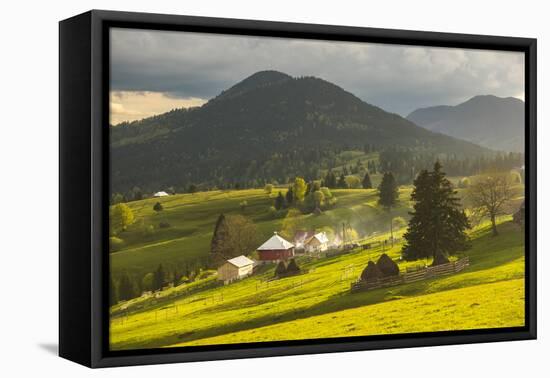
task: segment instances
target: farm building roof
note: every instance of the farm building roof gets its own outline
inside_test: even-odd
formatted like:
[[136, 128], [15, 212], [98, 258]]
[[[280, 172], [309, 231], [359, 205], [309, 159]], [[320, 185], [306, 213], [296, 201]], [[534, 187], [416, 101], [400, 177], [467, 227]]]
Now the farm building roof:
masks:
[[256, 249], [259, 250], [286, 250], [294, 247], [294, 245], [283, 238], [281, 237], [275, 232], [275, 234], [268, 240], [258, 248]]
[[227, 260], [227, 262], [237, 267], [242, 267], [254, 264], [254, 261], [250, 259], [243, 255]]
[[317, 239], [320, 243], [328, 243], [328, 238], [325, 232], [320, 232], [311, 237], [306, 243], [306, 244], [313, 240], [313, 239]]
[[168, 196], [169, 194], [164, 191], [160, 191], [155, 193], [154, 192], [154, 197], [159, 197]]

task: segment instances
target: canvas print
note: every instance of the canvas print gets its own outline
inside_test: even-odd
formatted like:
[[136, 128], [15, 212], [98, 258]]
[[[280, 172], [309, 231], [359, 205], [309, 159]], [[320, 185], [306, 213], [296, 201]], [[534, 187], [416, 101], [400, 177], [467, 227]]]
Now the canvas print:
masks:
[[109, 265], [109, 343], [111, 351], [289, 341], [521, 327], [525, 326], [525, 54], [517, 52], [263, 37], [120, 28], [110, 28], [110, 136]]

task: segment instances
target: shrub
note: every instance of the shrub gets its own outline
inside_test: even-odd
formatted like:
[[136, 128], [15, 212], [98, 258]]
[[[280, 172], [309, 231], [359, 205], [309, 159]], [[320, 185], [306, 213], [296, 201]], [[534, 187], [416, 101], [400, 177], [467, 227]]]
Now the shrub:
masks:
[[437, 253], [432, 263], [432, 266], [440, 265], [444, 264], [449, 263], [449, 259], [444, 255], [440, 253]]
[[371, 261], [369, 261], [367, 265], [361, 274], [361, 279], [362, 281], [371, 282], [376, 281], [383, 276], [381, 272], [375, 263]]
[[463, 177], [465, 178], [460, 179], [458, 183], [458, 187], [464, 189], [469, 187], [471, 183], [470, 179], [466, 177]]
[[291, 274], [295, 274], [299, 273], [301, 269], [300, 268], [296, 262], [295, 259], [291, 259], [287, 267], [286, 268], [286, 273]]
[[399, 268], [397, 264], [386, 254], [385, 253], [380, 256], [380, 257], [377, 262], [376, 265], [382, 274], [382, 275], [386, 277], [391, 276], [395, 276], [399, 275]]
[[280, 260], [275, 269], [275, 276], [278, 277], [284, 275], [286, 272], [287, 271], [285, 262]]
[[109, 241], [110, 251], [113, 252], [120, 250], [124, 245], [124, 240], [118, 237], [113, 236], [109, 238]]
[[157, 212], [159, 212], [163, 210], [163, 207], [161, 203], [160, 202], [156, 202], [154, 206], [153, 205], [153, 210]]

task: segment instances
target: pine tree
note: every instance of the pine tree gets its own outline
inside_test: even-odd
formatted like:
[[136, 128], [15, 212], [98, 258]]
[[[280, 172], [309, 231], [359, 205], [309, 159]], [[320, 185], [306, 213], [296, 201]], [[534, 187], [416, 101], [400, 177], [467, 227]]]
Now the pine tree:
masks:
[[395, 206], [398, 198], [398, 186], [394, 177], [391, 172], [385, 172], [381, 183], [378, 189], [379, 191], [379, 204], [388, 209], [390, 209]]
[[282, 194], [280, 190], [278, 193], [278, 195], [275, 200], [275, 208], [278, 210], [280, 210], [284, 208], [285, 206], [285, 198]]
[[404, 236], [406, 243], [403, 249], [403, 255], [405, 259], [410, 260], [429, 257], [433, 257], [435, 263], [439, 261], [446, 261], [446, 257], [469, 247], [467, 236], [465, 232], [471, 226], [460, 204], [460, 200], [450, 182], [442, 171], [440, 162], [435, 162], [433, 172], [422, 170], [414, 182], [414, 188], [411, 198], [415, 203], [410, 214], [412, 217], [409, 223], [408, 229]]
[[362, 185], [364, 189], [370, 189], [372, 188], [372, 184], [369, 173], [367, 172], [366, 171], [364, 178], [362, 182]]
[[285, 196], [286, 202], [287, 205], [290, 206], [293, 204], [294, 200], [294, 193], [292, 187], [293, 186], [289, 186], [288, 190]]
[[155, 291], [161, 290], [164, 287], [165, 283], [165, 273], [161, 263], [158, 267], [154, 274], [153, 289]]
[[346, 180], [345, 179], [345, 175], [342, 173], [339, 178], [337, 185], [337, 187], [342, 188], [346, 188], [347, 186]]
[[129, 273], [124, 273], [121, 278], [120, 280], [119, 287], [119, 299], [125, 301], [136, 297], [135, 286], [131, 278], [128, 274]]
[[227, 221], [225, 216], [222, 212], [219, 216], [216, 223], [213, 235], [211, 241], [211, 245], [210, 252], [213, 254], [221, 254], [222, 252], [224, 241], [227, 237], [228, 232]]

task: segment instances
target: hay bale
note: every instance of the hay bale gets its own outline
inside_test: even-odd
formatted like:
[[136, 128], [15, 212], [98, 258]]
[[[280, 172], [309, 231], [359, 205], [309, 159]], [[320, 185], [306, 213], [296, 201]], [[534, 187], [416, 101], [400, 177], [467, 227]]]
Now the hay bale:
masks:
[[384, 277], [396, 276], [399, 275], [399, 269], [398, 265], [385, 253], [381, 255], [376, 264], [378, 268]]
[[295, 259], [291, 259], [289, 262], [289, 263], [286, 268], [286, 273], [289, 274], [296, 274], [300, 273], [300, 268], [296, 262]]
[[361, 280], [367, 282], [374, 282], [383, 277], [382, 273], [374, 262], [370, 261], [369, 261], [367, 265], [361, 274]]
[[450, 262], [448, 258], [442, 254], [441, 253], [437, 253], [435, 257], [431, 265], [431, 266], [435, 266], [445, 264]]

